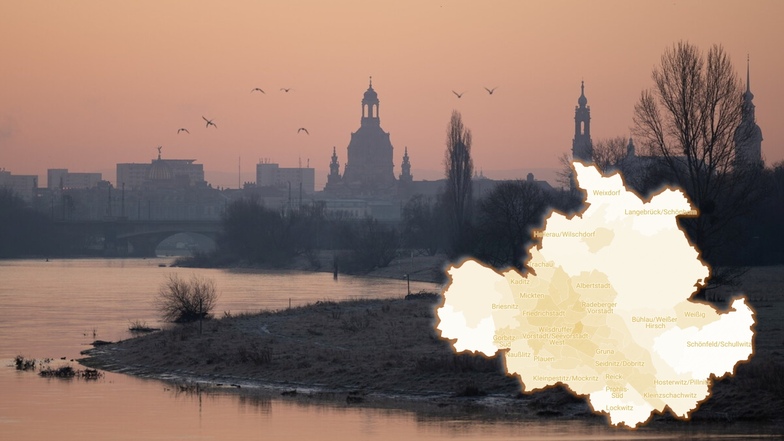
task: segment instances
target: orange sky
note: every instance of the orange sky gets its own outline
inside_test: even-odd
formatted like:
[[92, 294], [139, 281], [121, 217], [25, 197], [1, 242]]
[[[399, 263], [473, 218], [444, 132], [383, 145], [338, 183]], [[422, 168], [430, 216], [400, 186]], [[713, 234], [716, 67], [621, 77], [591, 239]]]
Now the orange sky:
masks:
[[[350, 133], [359, 127], [362, 97], [371, 74], [380, 99], [381, 128], [391, 133], [397, 176], [404, 147], [408, 147], [415, 179], [438, 179], [442, 174], [445, 131], [452, 109], [461, 110], [465, 124], [472, 130], [474, 165], [490, 177], [522, 177], [529, 170], [558, 168], [558, 156], [571, 149], [574, 111], [582, 78], [592, 114], [592, 139], [629, 135], [634, 104], [642, 90], [651, 86], [650, 73], [665, 48], [683, 38], [704, 48], [721, 42], [745, 79], [745, 54], [751, 55], [751, 80], [767, 165], [784, 160], [784, 114], [776, 102], [783, 98], [781, 82], [784, 3], [773, 1], [454, 1], [397, 0], [393, 1], [306, 0], [294, 1], [31, 1], [4, 2], [0, 9], [0, 167], [17, 174], [39, 174], [43, 186], [47, 168], [66, 168], [74, 172], [101, 172], [113, 182], [116, 162], [149, 162], [162, 144], [164, 158], [192, 158], [204, 164], [207, 180], [215, 185], [236, 187], [238, 158], [242, 158], [242, 181], [255, 181], [255, 165], [261, 157], [291, 168], [300, 160], [316, 168], [318, 189], [324, 184], [333, 145], [344, 164]], [[202, 115], [215, 120], [218, 128], [205, 128]], [[311, 135], [297, 134], [297, 127], [307, 127]], [[482, 88], [499, 86], [491, 97]], [[190, 129], [190, 135], [176, 133], [181, 126]], [[459, 101], [451, 91], [466, 92]], [[259, 86], [266, 94], [249, 92]]]

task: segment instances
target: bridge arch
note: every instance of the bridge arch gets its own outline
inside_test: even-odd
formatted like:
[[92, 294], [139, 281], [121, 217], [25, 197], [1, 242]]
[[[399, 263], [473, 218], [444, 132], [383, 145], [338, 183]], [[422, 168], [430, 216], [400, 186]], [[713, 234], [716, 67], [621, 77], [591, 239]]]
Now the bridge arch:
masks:
[[103, 235], [104, 253], [108, 255], [142, 257], [156, 257], [156, 247], [167, 238], [179, 233], [197, 233], [208, 237], [214, 241], [221, 232], [221, 221], [141, 221], [117, 220], [100, 223], [99, 228]]
[[101, 253], [106, 256], [155, 257], [157, 245], [169, 237], [179, 233], [199, 234], [215, 241], [222, 230], [222, 222], [218, 220], [130, 220], [122, 218], [111, 218], [106, 220], [96, 221], [64, 221], [54, 222], [60, 236], [77, 238], [82, 244], [79, 248], [74, 248], [73, 252], [90, 254]]
[[192, 232], [179, 232], [165, 238], [156, 245], [155, 252], [156, 256], [191, 256], [195, 253], [200, 252], [204, 253], [212, 251], [217, 248], [216, 237], [218, 235]]

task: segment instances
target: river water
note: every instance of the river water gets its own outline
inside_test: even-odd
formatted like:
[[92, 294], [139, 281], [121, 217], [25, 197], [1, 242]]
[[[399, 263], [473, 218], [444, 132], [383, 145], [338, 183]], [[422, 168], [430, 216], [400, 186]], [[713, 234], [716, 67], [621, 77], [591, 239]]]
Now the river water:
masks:
[[[271, 272], [168, 268], [169, 259], [74, 259], [70, 260], [0, 260], [0, 440], [183, 440], [239, 440], [243, 439], [346, 440], [472, 439], [477, 440], [526, 439], [668, 439], [675, 437], [735, 439], [758, 431], [753, 427], [732, 425], [694, 430], [688, 423], [678, 423], [668, 432], [658, 431], [614, 429], [583, 421], [491, 422], [474, 419], [427, 418], [408, 411], [350, 407], [336, 404], [317, 404], [253, 398], [221, 393], [184, 394], [163, 382], [110, 373], [97, 380], [43, 378], [32, 372], [16, 371], [12, 362], [16, 355], [37, 359], [52, 358], [53, 368], [77, 358], [95, 339], [114, 340], [129, 338], [128, 323], [139, 320], [151, 326], [161, 326], [151, 300], [168, 273], [188, 277], [193, 273], [215, 280], [220, 296], [215, 312], [229, 311], [233, 313], [282, 308], [325, 300], [360, 298], [403, 297], [407, 288], [404, 280], [371, 279], [342, 276], [335, 282], [330, 273]], [[440, 289], [434, 284], [411, 282], [411, 291]]]

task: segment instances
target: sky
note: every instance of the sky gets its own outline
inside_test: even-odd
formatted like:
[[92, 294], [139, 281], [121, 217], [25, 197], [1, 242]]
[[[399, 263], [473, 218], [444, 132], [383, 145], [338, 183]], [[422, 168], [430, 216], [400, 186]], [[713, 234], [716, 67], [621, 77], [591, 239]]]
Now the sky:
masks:
[[[651, 72], [665, 50], [683, 39], [706, 50], [713, 44], [723, 45], [744, 81], [748, 55], [757, 121], [763, 132], [762, 152], [768, 166], [784, 160], [784, 107], [775, 104], [784, 98], [782, 53], [784, 1], [565, 1], [337, 0], [261, 1], [137, 0], [132, 2], [70, 0], [66, 2], [2, 0], [0, 12], [0, 167], [15, 174], [37, 174], [44, 186], [47, 168], [66, 168], [73, 172], [99, 172], [114, 184], [116, 163], [149, 163], [161, 145], [163, 159], [195, 159], [204, 165], [206, 179], [215, 186], [237, 187], [238, 182], [255, 182], [255, 164], [264, 159], [284, 167], [310, 166], [316, 169], [317, 190], [324, 186], [333, 145], [343, 165], [351, 133], [359, 129], [362, 97], [371, 75], [380, 100], [379, 117], [394, 146], [395, 175], [399, 175], [403, 151], [407, 146], [415, 180], [442, 178], [446, 131], [452, 110], [459, 110], [473, 137], [472, 155], [476, 169], [491, 178], [524, 178], [527, 171], [554, 182], [559, 156], [570, 152], [574, 129], [574, 109], [584, 80], [593, 140], [631, 135], [634, 105], [643, 90], [652, 87]], [[212, 120], [217, 127], [206, 127], [202, 116]], [[497, 87], [492, 96], [483, 89]]]

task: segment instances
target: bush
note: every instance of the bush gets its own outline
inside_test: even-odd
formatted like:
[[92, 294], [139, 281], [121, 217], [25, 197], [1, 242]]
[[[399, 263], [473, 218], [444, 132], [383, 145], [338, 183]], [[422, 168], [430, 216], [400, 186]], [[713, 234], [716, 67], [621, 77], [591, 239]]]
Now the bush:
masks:
[[193, 322], [203, 318], [208, 318], [217, 301], [218, 297], [214, 280], [193, 275], [190, 280], [181, 279], [177, 274], [170, 274], [160, 288], [156, 302], [164, 320], [179, 323]]
[[25, 359], [22, 355], [18, 355], [15, 359], [15, 365], [17, 370], [24, 370], [22, 371], [30, 370], [35, 370], [36, 360], [34, 359]]
[[342, 228], [343, 239], [348, 251], [341, 256], [341, 269], [349, 273], [366, 273], [378, 268], [386, 268], [396, 256], [398, 247], [398, 235], [394, 228], [383, 225], [375, 219], [367, 217], [361, 221], [345, 223]]

